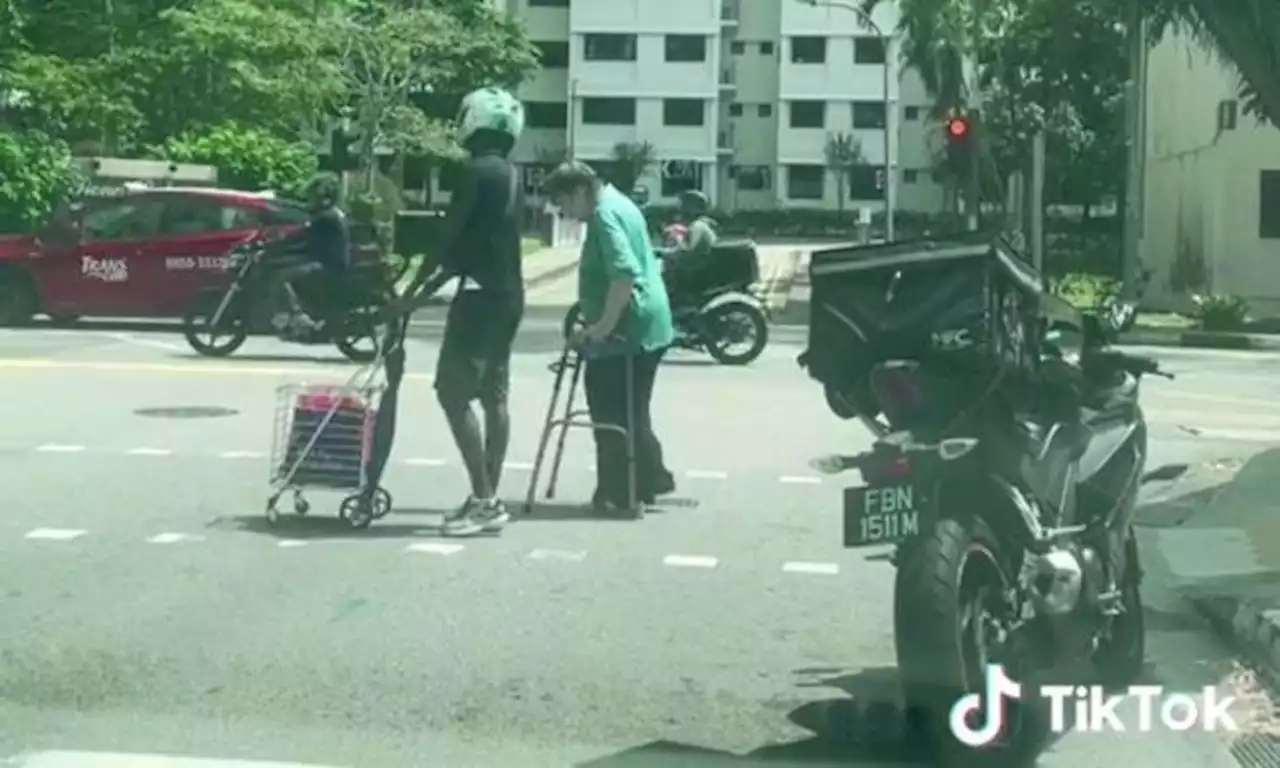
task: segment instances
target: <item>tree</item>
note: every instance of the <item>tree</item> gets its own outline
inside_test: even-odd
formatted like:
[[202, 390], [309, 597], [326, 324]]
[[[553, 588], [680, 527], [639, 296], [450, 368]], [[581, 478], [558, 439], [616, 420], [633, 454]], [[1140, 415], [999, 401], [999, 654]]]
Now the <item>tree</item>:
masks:
[[0, 132], [0, 232], [22, 232], [40, 224], [59, 202], [73, 190], [78, 178], [72, 166], [70, 152], [66, 144], [46, 135], [34, 132], [18, 133]]
[[848, 133], [836, 133], [828, 136], [824, 149], [825, 163], [836, 184], [838, 209], [841, 213], [845, 210], [849, 188], [849, 178], [854, 166], [861, 165], [865, 161], [860, 142]]
[[157, 158], [178, 162], [211, 165], [218, 169], [220, 186], [249, 190], [270, 190], [296, 198], [317, 169], [317, 160], [314, 151], [307, 145], [282, 139], [262, 129], [248, 128], [229, 123], [206, 130], [189, 132], [169, 139], [163, 144], [151, 149], [150, 154]]
[[658, 162], [657, 150], [652, 143], [645, 141], [621, 142], [613, 147], [610, 164], [613, 170], [613, 184], [626, 194], [631, 194], [635, 189], [640, 178]]

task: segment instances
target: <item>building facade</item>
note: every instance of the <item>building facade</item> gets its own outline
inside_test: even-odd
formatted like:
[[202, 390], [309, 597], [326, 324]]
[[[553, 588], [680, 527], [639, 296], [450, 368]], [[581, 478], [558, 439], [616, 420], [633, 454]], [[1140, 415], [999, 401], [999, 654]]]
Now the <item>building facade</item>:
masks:
[[[838, 6], [811, 7], [798, 0], [494, 0], [497, 5], [520, 17], [542, 54], [543, 68], [519, 89], [529, 121], [516, 158], [528, 166], [526, 184], [532, 193], [545, 167], [568, 155], [587, 161], [608, 161], [619, 143], [649, 142], [658, 160], [639, 181], [654, 202], [674, 202], [681, 191], [700, 188], [720, 208], [835, 207], [843, 200], [836, 183], [843, 178], [845, 206], [884, 210], [885, 165], [897, 180], [896, 210], [935, 211], [943, 204], [942, 188], [933, 181], [932, 165], [942, 131], [926, 120], [930, 102], [917, 76], [900, 70], [898, 44], [881, 38], [879, 29], [893, 36], [898, 22], [895, 3], [881, 4], [868, 25], [854, 12]], [[840, 136], [850, 140], [860, 160], [849, 173], [837, 174], [829, 170], [828, 145]]]
[[1246, 299], [1257, 317], [1280, 316], [1280, 135], [1280, 130], [1239, 112], [1236, 74], [1188, 36], [1170, 34], [1149, 52], [1146, 66], [1143, 201], [1140, 258], [1152, 277], [1143, 301], [1154, 308], [1187, 311], [1193, 294], [1232, 294]]

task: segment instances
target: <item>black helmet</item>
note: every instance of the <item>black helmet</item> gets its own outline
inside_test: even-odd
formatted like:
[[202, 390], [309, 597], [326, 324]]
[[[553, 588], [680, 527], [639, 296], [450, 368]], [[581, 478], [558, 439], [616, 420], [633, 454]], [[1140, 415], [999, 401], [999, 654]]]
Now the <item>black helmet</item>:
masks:
[[326, 208], [338, 204], [341, 192], [341, 184], [335, 173], [323, 172], [313, 176], [304, 189], [307, 200], [314, 208]]
[[688, 190], [680, 194], [680, 207], [685, 211], [697, 215], [702, 214], [709, 210], [710, 206], [709, 200], [705, 194], [699, 190]]

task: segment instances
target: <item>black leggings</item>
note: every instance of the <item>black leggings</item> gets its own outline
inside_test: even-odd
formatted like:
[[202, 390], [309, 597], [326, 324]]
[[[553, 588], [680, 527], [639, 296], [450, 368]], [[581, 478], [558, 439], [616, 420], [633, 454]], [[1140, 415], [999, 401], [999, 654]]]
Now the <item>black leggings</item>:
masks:
[[[586, 360], [584, 387], [591, 419], [595, 424], [617, 425], [628, 429], [635, 440], [636, 478], [636, 498], [643, 503], [653, 503], [655, 494], [670, 483], [670, 475], [664, 464], [662, 447], [653, 429], [650, 410], [656, 374], [665, 349], [638, 354], [633, 357], [628, 382], [628, 362], [625, 356], [615, 355]], [[605, 501], [624, 508], [629, 498], [626, 437], [612, 430], [596, 430], [594, 434], [596, 447], [597, 481], [596, 502]], [[632, 413], [627, 413], [627, 388], [632, 388]]]

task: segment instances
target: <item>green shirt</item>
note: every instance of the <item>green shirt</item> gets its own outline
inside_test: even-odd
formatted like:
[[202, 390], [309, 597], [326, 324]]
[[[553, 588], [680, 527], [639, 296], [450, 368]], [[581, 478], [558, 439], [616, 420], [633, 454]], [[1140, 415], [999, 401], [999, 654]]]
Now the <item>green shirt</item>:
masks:
[[655, 255], [644, 216], [635, 203], [611, 185], [601, 187], [593, 217], [588, 223], [578, 271], [578, 294], [584, 320], [590, 325], [602, 317], [609, 286], [616, 280], [629, 279], [634, 281], [632, 300], [620, 319], [615, 332], [625, 337], [632, 349], [646, 352], [666, 348], [673, 342], [675, 336], [669, 301], [662, 275], [661, 264]]
[[700, 257], [710, 254], [717, 240], [717, 235], [711, 219], [707, 217], [697, 217], [690, 226], [687, 235], [685, 251], [689, 256]]

